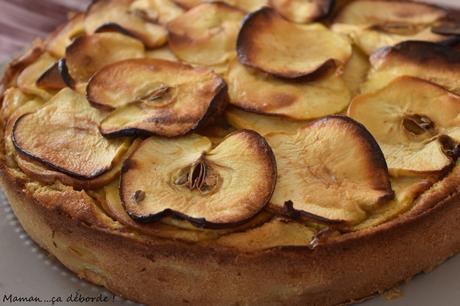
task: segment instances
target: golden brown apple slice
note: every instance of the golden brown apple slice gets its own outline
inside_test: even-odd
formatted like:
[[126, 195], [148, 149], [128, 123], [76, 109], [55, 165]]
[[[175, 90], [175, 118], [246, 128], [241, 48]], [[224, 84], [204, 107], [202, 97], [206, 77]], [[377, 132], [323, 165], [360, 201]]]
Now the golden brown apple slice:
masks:
[[331, 11], [335, 0], [314, 0], [310, 1], [300, 0], [271, 0], [270, 3], [277, 11], [280, 15], [293, 22], [300, 23], [306, 23], [321, 19], [327, 16]]
[[284, 117], [276, 116], [263, 115], [244, 111], [234, 107], [231, 107], [226, 110], [225, 114], [226, 118], [230, 124], [234, 127], [238, 129], [244, 129], [253, 130], [264, 136], [270, 133], [281, 132], [295, 133], [298, 129], [306, 123], [306, 121], [296, 121], [285, 118]]
[[338, 113], [346, 108], [351, 100], [351, 96], [350, 92], [341, 78], [336, 71], [331, 70], [321, 77], [312, 81], [280, 79], [241, 64], [235, 59], [229, 66], [226, 76], [226, 80], [229, 88], [230, 103], [236, 106], [246, 110], [263, 114], [280, 115], [293, 119], [299, 120], [303, 120], [322, 117], [326, 115]]
[[47, 53], [43, 53], [36, 61], [22, 71], [18, 76], [17, 81], [17, 85], [20, 90], [27, 94], [36, 95], [40, 97], [45, 100], [50, 98], [52, 95], [45, 90], [37, 86], [36, 82], [47, 70], [55, 64], [56, 59]]
[[48, 52], [54, 56], [59, 58], [64, 57], [66, 48], [72, 41], [72, 40], [78, 36], [85, 34], [85, 30], [84, 25], [85, 14], [81, 13], [78, 13], [70, 19], [67, 23], [60, 27], [49, 36], [45, 43], [45, 47]]
[[367, 82], [362, 85], [362, 92], [373, 92], [386, 86], [393, 80], [400, 76], [412, 76], [424, 79], [442, 86], [456, 94], [460, 94], [460, 53], [449, 47], [429, 42], [411, 41], [407, 41], [399, 44], [395, 46], [382, 49], [374, 54], [371, 58], [372, 68], [369, 74]]
[[117, 25], [121, 28], [117, 29], [122, 32], [133, 36], [141, 40], [147, 48], [155, 48], [165, 44], [167, 41], [167, 33], [166, 29], [159, 25], [145, 20], [135, 14], [129, 12], [130, 6], [134, 0], [100, 0], [94, 2], [89, 8], [86, 14], [85, 23], [85, 28], [87, 33], [92, 34], [103, 29], [108, 25]]
[[133, 152], [136, 147], [137, 141], [133, 145], [127, 140], [120, 149], [120, 153], [113, 161], [113, 165], [110, 170], [95, 178], [87, 180], [88, 179], [79, 179], [49, 168], [25, 156], [19, 154], [15, 154], [14, 158], [18, 167], [26, 174], [37, 181], [49, 184], [53, 184], [57, 181], [69, 186], [79, 189], [83, 189], [92, 190], [100, 188], [108, 184], [117, 178], [120, 172], [124, 160]]
[[235, 247], [241, 250], [252, 251], [282, 246], [309, 246], [315, 234], [315, 229], [291, 220], [277, 217], [259, 227], [240, 233], [234, 233], [220, 237], [217, 241], [218, 244], [231, 247]]
[[87, 82], [93, 74], [102, 68], [107, 65], [124, 59], [137, 58], [143, 57], [145, 53], [144, 46], [139, 40], [117, 33], [98, 33], [88, 36], [78, 37], [71, 45], [67, 47], [65, 56], [67, 69], [72, 79], [76, 82]]
[[235, 57], [235, 45], [240, 23], [244, 16], [244, 12], [236, 8], [220, 2], [213, 3], [205, 3], [195, 7], [168, 23], [167, 28], [169, 32], [169, 45], [174, 54], [182, 60], [194, 64], [209, 66], [225, 63]]
[[168, 46], [163, 46], [163, 47], [156, 49], [147, 51], [145, 55], [148, 58], [160, 59], [172, 61], [179, 61], [179, 60], [170, 49]]
[[276, 182], [276, 163], [270, 148], [263, 137], [252, 131], [239, 131], [230, 135], [219, 145], [212, 150], [210, 142], [207, 138], [195, 135], [174, 139], [168, 139], [152, 137], [146, 140], [132, 156], [126, 161], [122, 171], [120, 186], [120, 195], [125, 208], [131, 217], [141, 222], [150, 222], [169, 216], [187, 220], [198, 227], [211, 228], [224, 228], [233, 227], [247, 222], [264, 208], [271, 196]]
[[[271, 0], [222, 0], [224, 1], [219, 1], [238, 8], [247, 12], [249, 12], [257, 10], [263, 7], [264, 6], [268, 6], [270, 1]], [[174, 0], [174, 2], [187, 9], [190, 9], [201, 4], [210, 1], [202, 0]]]
[[247, 16], [242, 24], [237, 41], [237, 47], [238, 57], [241, 63], [280, 77], [291, 79], [319, 74], [326, 69], [337, 64], [344, 64], [349, 58], [352, 52], [350, 43], [346, 38], [331, 31], [321, 24], [300, 25], [286, 21], [272, 9], [265, 7]]
[[135, 15], [140, 16], [145, 20], [152, 22], [156, 22], [164, 25], [176, 18], [184, 13], [184, 9], [177, 5], [174, 1], [170, 0], [134, 0], [131, 4], [129, 8], [130, 12]]
[[295, 217], [305, 218], [333, 225], [356, 224], [366, 219], [368, 213], [376, 209], [383, 203], [392, 199], [393, 194], [384, 157], [378, 145], [370, 133], [361, 125], [348, 117], [330, 116], [311, 123], [299, 129], [296, 134], [279, 133], [266, 136], [267, 140], [271, 146], [276, 157], [278, 168], [278, 178], [276, 187], [269, 207], [275, 211]]
[[401, 42], [408, 41], [427, 41], [431, 42], [449, 44], [449, 41], [455, 39], [451, 36], [440, 35], [432, 32], [431, 28], [418, 25], [384, 25], [366, 26], [342, 24], [335, 24], [331, 27], [335, 32], [347, 34], [359, 48], [367, 54], [370, 55], [381, 48], [395, 45]]
[[67, 86], [72, 87], [73, 85], [72, 80], [68, 76], [67, 68], [64, 59], [61, 59], [54, 64], [39, 77], [36, 82], [36, 86], [42, 89], [49, 91], [55, 91], [60, 90]]
[[424, 3], [420, 3], [413, 1], [371, 0], [359, 0], [357, 1], [351, 1], [340, 11], [335, 20], [336, 23], [341, 23], [363, 25], [388, 24], [431, 24], [447, 16], [446, 11], [439, 7]]
[[445, 147], [450, 144], [440, 139], [440, 135], [446, 135], [459, 142], [458, 127], [460, 123], [460, 98], [439, 86], [423, 80], [407, 76], [403, 76], [393, 81], [382, 89], [374, 93], [365, 94], [357, 97], [352, 101], [347, 114], [364, 124], [378, 141], [384, 153], [391, 173], [395, 176], [403, 175], [426, 174], [441, 172], [452, 165], [453, 160], [448, 151], [454, 148]]
[[38, 98], [28, 95], [27, 95], [17, 88], [15, 87], [11, 87], [6, 89], [3, 95], [1, 106], [1, 119], [5, 124], [11, 116], [17, 109], [21, 107], [28, 102]]
[[346, 230], [353, 231], [362, 230], [362, 229], [374, 227], [394, 219], [408, 211], [413, 207], [417, 198], [423, 193], [431, 188], [433, 184], [440, 180], [440, 177], [432, 176], [427, 177], [405, 177], [391, 178], [391, 183], [392, 187], [395, 192], [395, 199], [383, 205], [378, 209], [370, 214], [366, 220]]
[[42, 56], [44, 52], [42, 43], [38, 41], [39, 42], [34, 42], [30, 49], [24, 54], [18, 57], [13, 60], [3, 69], [2, 85], [6, 88], [14, 86], [17, 86], [17, 77], [28, 67], [35, 62]]
[[351, 92], [353, 96], [357, 95], [360, 91], [361, 86], [365, 81], [367, 77], [369, 71], [371, 67], [368, 56], [364, 53], [357, 47], [353, 47], [353, 52], [351, 57], [344, 67], [342, 77], [347, 87]]
[[107, 140], [99, 133], [98, 126], [103, 114], [91, 107], [84, 97], [70, 89], [65, 88], [52, 98], [44, 107], [33, 113], [26, 114], [18, 118], [14, 125], [12, 139], [17, 152], [52, 169], [79, 179], [93, 179], [105, 173], [111, 169], [114, 161], [124, 150], [123, 143], [127, 140]]
[[224, 81], [216, 74], [205, 68], [196, 68], [177, 62], [153, 59], [132, 59], [118, 62], [108, 66], [96, 73], [89, 83], [87, 89], [87, 95], [92, 104], [97, 106], [116, 110], [104, 119], [101, 123], [102, 134], [114, 136], [133, 134], [153, 134], [171, 137], [185, 134], [199, 127], [207, 124], [217, 116], [222, 113], [228, 99]]

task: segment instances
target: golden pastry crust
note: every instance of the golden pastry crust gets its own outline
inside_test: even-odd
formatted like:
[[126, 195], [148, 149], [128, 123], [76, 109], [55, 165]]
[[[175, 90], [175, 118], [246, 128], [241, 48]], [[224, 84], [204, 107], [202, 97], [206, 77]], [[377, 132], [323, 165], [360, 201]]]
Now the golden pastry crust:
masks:
[[126, 298], [151, 305], [209, 304], [232, 305], [236, 303], [245, 304], [331, 305], [343, 303], [348, 304], [385, 291], [423, 271], [428, 271], [451, 256], [460, 251], [460, 189], [460, 169], [456, 168], [454, 172], [417, 201], [415, 208], [408, 213], [394, 220], [376, 227], [338, 236], [318, 244], [313, 250], [307, 247], [278, 247], [252, 252], [208, 244], [194, 244], [157, 238], [137, 236], [129, 233], [115, 222], [110, 228], [104, 223], [97, 222], [94, 214], [84, 202], [67, 202], [69, 195], [78, 198], [77, 191], [69, 191], [64, 198], [51, 195], [43, 197], [26, 189], [26, 182], [3, 164], [1, 168], [1, 182], [14, 211], [24, 228], [39, 245], [52, 254], [67, 267], [83, 278], [108, 289]]
[[[13, 209], [20, 222], [32, 239], [80, 277], [131, 300], [150, 305], [212, 304], [225, 305], [325, 305], [350, 304], [383, 292], [423, 271], [429, 271], [460, 250], [460, 170], [458, 163], [448, 175], [420, 196], [409, 211], [386, 223], [357, 231], [337, 235], [325, 233], [316, 236], [311, 245], [309, 236], [295, 246], [276, 246], [249, 248], [241, 246], [245, 240], [224, 244], [217, 231], [199, 232], [195, 242], [185, 242], [181, 235], [188, 230], [181, 227], [171, 230], [182, 234], [160, 235], [150, 234], [112, 219], [103, 206], [88, 189], [96, 186], [68, 178], [62, 179], [63, 173], [43, 173], [52, 170], [39, 168], [29, 173], [16, 165], [7, 144], [1, 143], [3, 149], [0, 153], [0, 182]], [[40, 57], [45, 48], [38, 43], [30, 52], [7, 66], [2, 85], [9, 88], [19, 73]], [[30, 161], [25, 160], [21, 163], [26, 170]], [[105, 186], [106, 181], [102, 181], [97, 187]], [[214, 238], [201, 239], [208, 234]], [[284, 223], [276, 219], [278, 225]]]

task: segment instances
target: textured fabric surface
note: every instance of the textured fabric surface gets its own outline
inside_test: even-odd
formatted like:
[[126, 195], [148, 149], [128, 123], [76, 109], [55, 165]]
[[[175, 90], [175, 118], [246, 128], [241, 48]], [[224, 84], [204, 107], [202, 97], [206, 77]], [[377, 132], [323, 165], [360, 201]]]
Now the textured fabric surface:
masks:
[[58, 25], [62, 23], [66, 20], [68, 12], [73, 11], [84, 10], [91, 0], [0, 0], [0, 62], [4, 62], [18, 53], [32, 41], [38, 37], [44, 37]]

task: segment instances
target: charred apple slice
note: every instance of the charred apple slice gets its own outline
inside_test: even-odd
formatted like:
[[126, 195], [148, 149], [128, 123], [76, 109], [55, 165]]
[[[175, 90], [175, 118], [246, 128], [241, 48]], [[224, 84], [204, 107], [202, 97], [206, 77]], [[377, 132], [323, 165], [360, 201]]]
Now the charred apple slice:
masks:
[[49, 91], [55, 91], [60, 90], [67, 86], [71, 87], [73, 85], [70, 79], [66, 78], [68, 74], [66, 70], [67, 69], [64, 58], [54, 64], [39, 77], [36, 82], [36, 86], [42, 89]]
[[230, 103], [240, 108], [257, 113], [273, 115], [281, 115], [292, 119], [303, 120], [321, 117], [327, 115], [338, 113], [346, 109], [351, 99], [351, 94], [344, 82], [336, 71], [332, 70], [326, 73], [321, 77], [314, 80], [289, 80], [277, 78], [249, 67], [247, 67], [234, 60], [229, 66], [226, 76], [229, 91]]
[[169, 32], [169, 45], [174, 54], [182, 60], [194, 64], [199, 64], [209, 66], [225, 63], [235, 57], [235, 45], [240, 23], [244, 16], [244, 12], [236, 8], [220, 2], [213, 3], [205, 3], [195, 7], [168, 23], [167, 28]]
[[423, 80], [407, 76], [403, 76], [395, 80], [382, 89], [376, 92], [362, 95], [355, 98], [349, 108], [348, 115], [364, 124], [378, 141], [385, 155], [391, 174], [395, 176], [421, 174], [430, 174], [442, 171], [449, 167], [453, 162], [452, 156], [455, 145], [447, 140], [459, 141], [460, 117], [460, 98], [439, 86]]
[[115, 63], [99, 71], [89, 82], [87, 90], [88, 99], [96, 106], [115, 110], [101, 122], [101, 132], [106, 135], [117, 136], [131, 134], [152, 134], [170, 137], [183, 135], [201, 126], [205, 125], [222, 113], [228, 99], [225, 83], [219, 76], [205, 68], [195, 68], [181, 63], [154, 59], [133, 59]]
[[197, 227], [212, 228], [224, 228], [233, 227], [247, 222], [264, 208], [271, 196], [276, 182], [276, 167], [275, 160], [270, 148], [264, 139], [255, 132], [243, 130], [232, 134], [212, 150], [210, 141], [205, 137], [195, 135], [174, 139], [152, 137], [145, 140], [134, 154], [126, 161], [122, 171], [120, 186], [120, 196], [126, 210], [133, 219], [144, 222], [151, 222], [169, 216], [187, 220]]
[[45, 49], [51, 54], [59, 58], [64, 57], [66, 48], [72, 41], [75, 37], [85, 34], [84, 23], [85, 16], [82, 12], [74, 16], [65, 24], [52, 33], [46, 41], [45, 44]]
[[68, 88], [64, 88], [56, 95], [36, 112], [23, 115], [16, 120], [13, 130], [12, 139], [17, 152], [50, 168], [78, 179], [93, 179], [112, 169], [113, 161], [125, 150], [124, 142], [127, 140], [107, 140], [99, 133], [98, 126], [103, 114], [91, 107], [84, 97]]
[[350, 1], [340, 12], [337, 16], [335, 22], [339, 23], [363, 25], [388, 24], [431, 24], [447, 16], [446, 11], [439, 7], [433, 5], [422, 3], [418, 3], [414, 1], [372, 0], [359, 0], [357, 1]]
[[331, 116], [313, 122], [299, 129], [296, 134], [276, 133], [267, 136], [267, 140], [273, 149], [278, 165], [278, 178], [276, 187], [269, 207], [277, 212], [295, 217], [305, 218], [333, 225], [356, 224], [366, 219], [368, 213], [393, 197], [389, 176], [384, 157], [378, 145], [372, 136], [362, 125], [347, 117]]
[[129, 8], [130, 12], [135, 15], [140, 16], [145, 20], [152, 22], [156, 22], [165, 25], [170, 21], [176, 18], [184, 13], [184, 9], [183, 9], [171, 0], [134, 0], [131, 4]]
[[167, 41], [167, 32], [165, 28], [157, 24], [148, 21], [129, 11], [133, 0], [100, 0], [94, 2], [87, 11], [85, 21], [85, 28], [88, 34], [92, 34], [99, 31], [112, 30], [119, 31], [135, 37], [141, 40], [147, 48], [155, 48], [165, 44]]
[[327, 16], [331, 11], [335, 0], [312, 0], [308, 1], [302, 0], [271, 0], [271, 4], [277, 11], [280, 15], [293, 22], [300, 23], [306, 23], [321, 19]]
[[299, 128], [307, 122], [303, 121], [296, 121], [285, 118], [279, 116], [275, 116], [263, 115], [244, 111], [234, 107], [230, 107], [226, 110], [225, 114], [227, 121], [234, 127], [238, 129], [244, 129], [253, 130], [264, 136], [270, 133], [279, 132], [286, 132], [295, 133], [297, 130]]
[[427, 80], [442, 86], [447, 89], [457, 94], [460, 94], [460, 53], [454, 49], [449, 47], [429, 42], [411, 41], [406, 41], [395, 46], [382, 49], [375, 53], [371, 58], [372, 69], [370, 71], [367, 82], [362, 85], [362, 92], [373, 92], [386, 86], [393, 80], [400, 76], [412, 76]]
[[117, 33], [98, 33], [88, 36], [78, 37], [72, 44], [67, 47], [65, 56], [67, 69], [72, 79], [76, 82], [87, 82], [93, 74], [102, 68], [107, 65], [124, 59], [137, 58], [143, 57], [145, 53], [144, 46], [139, 40]]
[[272, 9], [266, 7], [248, 15], [243, 22], [237, 41], [237, 49], [238, 57], [241, 63], [280, 77], [293, 79], [318, 74], [337, 64], [344, 64], [352, 54], [351, 45], [347, 39], [338, 34], [334, 33], [321, 24], [300, 25], [286, 21]]
[[[268, 5], [270, 1], [271, 0], [222, 0], [224, 1], [219, 1], [238, 8], [247, 12], [255, 11], [256, 10]], [[204, 0], [174, 0], [174, 2], [183, 7], [187, 9], [190, 9], [201, 4], [210, 1]]]

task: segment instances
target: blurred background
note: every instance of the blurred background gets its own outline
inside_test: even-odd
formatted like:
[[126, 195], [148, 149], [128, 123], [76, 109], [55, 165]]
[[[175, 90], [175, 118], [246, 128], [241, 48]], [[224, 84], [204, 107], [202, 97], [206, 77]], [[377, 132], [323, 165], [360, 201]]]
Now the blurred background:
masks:
[[[38, 37], [44, 37], [58, 25], [62, 23], [66, 20], [68, 12], [71, 11], [84, 10], [92, 0], [0, 0], [0, 63], [6, 61], [18, 53], [34, 39]], [[460, 8], [460, 0], [425, 0], [428, 2], [451, 5], [458, 5]]]

